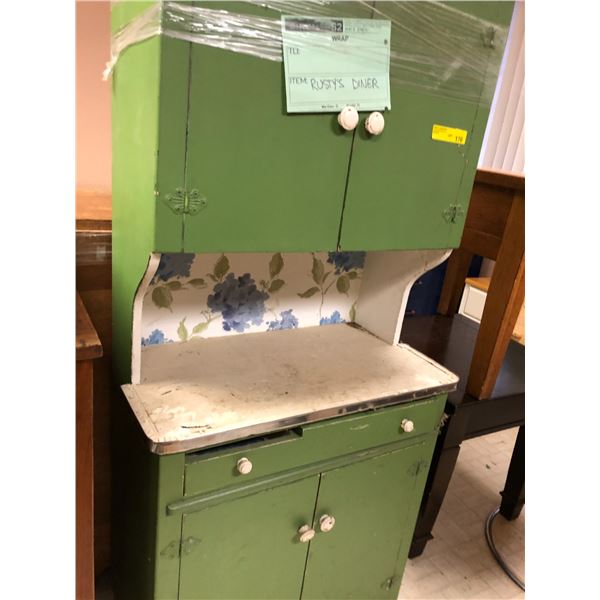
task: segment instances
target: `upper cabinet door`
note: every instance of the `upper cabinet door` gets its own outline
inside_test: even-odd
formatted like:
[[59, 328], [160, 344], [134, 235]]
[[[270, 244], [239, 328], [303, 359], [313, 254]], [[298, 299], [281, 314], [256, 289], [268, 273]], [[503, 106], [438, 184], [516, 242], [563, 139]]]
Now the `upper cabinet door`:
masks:
[[[393, 15], [406, 27], [392, 26], [391, 111], [384, 112], [385, 128], [379, 136], [370, 136], [361, 122], [355, 138], [342, 225], [340, 244], [343, 250], [375, 250], [455, 247], [459, 245], [498, 70], [513, 6], [511, 2], [452, 2], [449, 9], [428, 3], [413, 3], [413, 14]], [[431, 139], [434, 124], [467, 131], [466, 143], [462, 145]], [[385, 12], [409, 11], [408, 4], [390, 5], [389, 9], [379, 2], [383, 13], [374, 17], [385, 18]], [[474, 16], [499, 26], [497, 35], [490, 31], [488, 25], [470, 17]], [[434, 70], [447, 63], [448, 75]], [[439, 14], [424, 14], [436, 10]]]
[[[340, 129], [334, 114], [287, 114], [283, 70], [283, 63], [194, 42], [191, 47], [186, 173], [186, 188], [199, 196], [204, 205], [195, 215], [184, 215], [184, 248], [186, 252], [257, 251], [305, 251], [332, 250], [336, 248], [349, 160], [353, 135]], [[276, 25], [282, 14], [252, 4], [207, 2], [198, 6], [273, 20]], [[241, 23], [230, 20], [230, 26], [243, 27]], [[243, 41], [253, 43], [247, 35]]]

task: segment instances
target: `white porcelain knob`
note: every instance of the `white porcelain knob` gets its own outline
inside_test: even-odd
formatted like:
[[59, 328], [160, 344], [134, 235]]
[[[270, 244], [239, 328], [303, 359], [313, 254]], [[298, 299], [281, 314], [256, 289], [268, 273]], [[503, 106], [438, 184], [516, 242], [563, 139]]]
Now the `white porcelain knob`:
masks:
[[308, 525], [304, 525], [297, 530], [300, 535], [299, 539], [301, 543], [306, 543], [313, 539], [315, 535], [315, 531]]
[[332, 530], [335, 524], [335, 517], [325, 514], [319, 519], [320, 529], [323, 532], [328, 532]]
[[408, 419], [403, 419], [401, 423], [401, 428], [404, 432], [409, 433], [413, 431], [414, 429], [414, 422]]
[[252, 470], [253, 466], [251, 461], [244, 457], [238, 460], [237, 465], [237, 469], [240, 474], [244, 475], [249, 474]]
[[358, 112], [355, 107], [351, 106], [345, 106], [340, 112], [337, 119], [340, 126], [345, 130], [350, 131], [355, 129], [357, 125], [359, 120], [359, 116]]
[[383, 130], [385, 124], [383, 115], [379, 112], [372, 112], [365, 121], [365, 127], [367, 131], [371, 134], [376, 136], [380, 134]]

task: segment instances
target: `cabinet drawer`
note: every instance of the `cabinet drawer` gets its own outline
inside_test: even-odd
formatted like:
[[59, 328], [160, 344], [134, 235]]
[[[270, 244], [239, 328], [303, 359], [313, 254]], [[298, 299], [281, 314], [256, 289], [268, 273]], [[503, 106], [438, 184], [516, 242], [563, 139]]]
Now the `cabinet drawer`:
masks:
[[[446, 398], [445, 394], [429, 399], [319, 422], [272, 435], [189, 454], [186, 456], [185, 479], [185, 495], [200, 494], [225, 487], [240, 485], [264, 477], [388, 444], [411, 440], [432, 432], [438, 426]], [[238, 463], [243, 457], [251, 464], [251, 470], [245, 474], [238, 472]]]

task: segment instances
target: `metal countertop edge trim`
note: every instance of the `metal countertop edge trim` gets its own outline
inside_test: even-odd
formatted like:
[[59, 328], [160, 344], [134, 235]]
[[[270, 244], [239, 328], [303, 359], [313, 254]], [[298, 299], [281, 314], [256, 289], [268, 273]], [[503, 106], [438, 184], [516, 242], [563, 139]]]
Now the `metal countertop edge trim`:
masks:
[[412, 401], [424, 400], [443, 393], [451, 393], [457, 389], [458, 381], [431, 388], [423, 389], [413, 392], [366, 401], [315, 411], [311, 413], [300, 413], [294, 416], [279, 420], [265, 422], [240, 428], [233, 428], [229, 430], [212, 434], [207, 434], [181, 441], [171, 441], [159, 442], [148, 438], [150, 449], [154, 454], [166, 455], [200, 450], [219, 445], [234, 442], [257, 435], [271, 433], [303, 425], [352, 414], [359, 414], [369, 410], [402, 404]]

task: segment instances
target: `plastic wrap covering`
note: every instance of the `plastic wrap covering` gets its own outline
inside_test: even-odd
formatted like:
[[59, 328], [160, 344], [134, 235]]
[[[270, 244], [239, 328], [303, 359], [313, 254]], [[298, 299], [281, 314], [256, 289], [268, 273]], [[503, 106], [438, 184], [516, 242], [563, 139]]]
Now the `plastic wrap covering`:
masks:
[[[494, 92], [495, 78], [486, 76], [489, 69], [493, 73], [498, 71], [507, 34], [507, 28], [476, 17], [447, 4], [427, 1], [407, 2], [305, 2], [249, 2], [283, 15], [317, 17], [337, 17], [387, 19], [391, 22], [390, 79], [393, 87], [438, 95], [470, 102], [490, 102]], [[158, 35], [165, 36], [273, 61], [282, 61], [282, 40], [281, 19], [276, 16], [268, 18], [242, 14], [179, 2], [161, 2], [151, 7], [113, 35], [110, 61], [105, 72], [105, 79], [109, 76], [122, 52], [132, 45]]]

